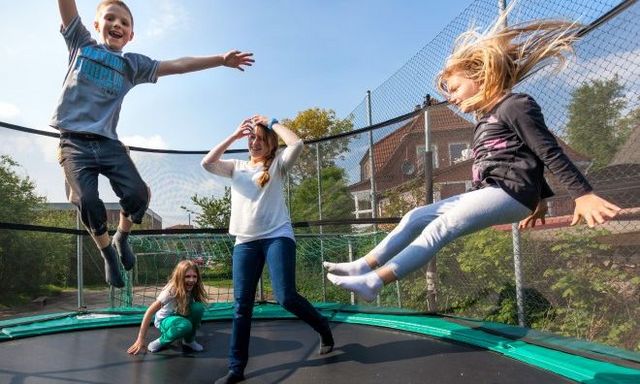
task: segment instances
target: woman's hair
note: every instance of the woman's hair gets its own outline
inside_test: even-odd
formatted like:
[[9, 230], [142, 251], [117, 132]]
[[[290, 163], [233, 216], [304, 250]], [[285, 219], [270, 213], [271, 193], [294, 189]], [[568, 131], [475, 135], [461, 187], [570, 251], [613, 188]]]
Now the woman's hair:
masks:
[[466, 78], [473, 80], [481, 88], [477, 94], [462, 102], [463, 106], [479, 114], [485, 113], [503, 94], [525, 78], [540, 70], [553, 59], [558, 60], [558, 69], [562, 68], [566, 62], [565, 54], [573, 52], [571, 45], [577, 40], [581, 26], [576, 23], [560, 20], [537, 20], [514, 25], [505, 28], [501, 27], [506, 18], [508, 12], [505, 12], [487, 32], [481, 33], [474, 29], [462, 33], [456, 40], [452, 54], [448, 58], [443, 69], [436, 78], [436, 85], [439, 91], [446, 95], [448, 93], [447, 80], [453, 74], [460, 73]]
[[269, 169], [276, 155], [278, 147], [278, 136], [274, 131], [269, 129], [265, 126], [261, 124], [256, 124], [255, 129], [255, 134], [261, 134], [264, 138], [264, 140], [269, 149], [269, 153], [265, 157], [263, 160], [264, 168], [262, 173], [257, 181], [260, 187], [264, 187], [270, 179]]
[[[175, 297], [177, 305], [176, 312], [182, 315], [188, 315], [190, 310], [190, 303], [191, 299], [198, 302], [205, 302], [207, 295], [203, 284], [198, 266], [192, 260], [182, 260], [175, 267], [167, 284], [172, 293]], [[188, 270], [194, 270], [197, 275], [197, 281], [190, 293], [187, 291], [185, 285], [185, 276]]]

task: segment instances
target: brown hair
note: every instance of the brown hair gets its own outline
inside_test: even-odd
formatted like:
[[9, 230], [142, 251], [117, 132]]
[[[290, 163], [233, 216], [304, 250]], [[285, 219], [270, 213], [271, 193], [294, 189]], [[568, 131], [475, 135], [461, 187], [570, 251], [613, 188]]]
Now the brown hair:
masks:
[[[172, 293], [175, 297], [177, 305], [176, 311], [181, 315], [188, 315], [190, 311], [190, 298], [197, 302], [203, 302], [207, 299], [207, 294], [205, 290], [197, 264], [190, 260], [182, 260], [175, 267], [167, 284]], [[195, 271], [197, 275], [197, 281], [189, 295], [189, 293], [186, 289], [185, 284], [185, 276], [188, 270], [190, 269]]]
[[263, 159], [264, 168], [262, 173], [257, 182], [260, 187], [264, 187], [270, 179], [269, 169], [276, 155], [278, 147], [278, 136], [274, 131], [269, 129], [265, 126], [261, 124], [256, 124], [256, 135], [258, 132], [258, 126], [260, 129], [260, 131], [263, 136], [267, 146], [269, 147], [269, 152], [267, 156]]
[[463, 76], [476, 82], [480, 89], [478, 93], [462, 102], [462, 106], [479, 114], [486, 113], [504, 93], [512, 88], [519, 82], [543, 68], [551, 58], [557, 60], [559, 69], [563, 67], [566, 61], [565, 54], [573, 52], [571, 45], [576, 41], [580, 26], [576, 23], [560, 20], [538, 20], [500, 28], [508, 13], [506, 11], [486, 33], [480, 33], [474, 29], [462, 33], [456, 40], [452, 54], [448, 58], [443, 69], [436, 78], [436, 85], [439, 91], [446, 95], [448, 92], [446, 79], [455, 73], [461, 72]]
[[130, 9], [123, 1], [119, 0], [101, 0], [98, 5], [97, 8], [96, 13], [99, 14], [103, 8], [104, 8], [111, 5], [116, 5], [121, 7], [126, 10], [129, 15], [131, 19], [132, 27], [133, 25], [133, 17], [132, 13]]

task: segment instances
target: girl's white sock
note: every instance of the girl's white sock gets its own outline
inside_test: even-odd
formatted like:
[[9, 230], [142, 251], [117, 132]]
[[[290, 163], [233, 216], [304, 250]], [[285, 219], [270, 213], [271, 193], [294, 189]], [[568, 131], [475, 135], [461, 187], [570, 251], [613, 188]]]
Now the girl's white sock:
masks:
[[191, 342], [186, 342], [183, 338], [182, 343], [183, 345], [188, 347], [191, 349], [196, 352], [200, 352], [204, 349], [202, 345], [198, 343], [195, 339]]
[[165, 346], [160, 342], [160, 338], [159, 338], [152, 341], [148, 344], [147, 349], [150, 353], [154, 353], [159, 351]]
[[339, 263], [323, 262], [323, 267], [330, 273], [335, 275], [346, 276], [351, 276], [362, 275], [371, 272], [372, 270], [371, 268], [363, 257], [351, 262]]
[[368, 302], [373, 301], [384, 284], [381, 278], [374, 272], [370, 272], [363, 275], [353, 276], [340, 276], [330, 273], [327, 274], [327, 278], [334, 284], [338, 286], [346, 289], [355, 293]]

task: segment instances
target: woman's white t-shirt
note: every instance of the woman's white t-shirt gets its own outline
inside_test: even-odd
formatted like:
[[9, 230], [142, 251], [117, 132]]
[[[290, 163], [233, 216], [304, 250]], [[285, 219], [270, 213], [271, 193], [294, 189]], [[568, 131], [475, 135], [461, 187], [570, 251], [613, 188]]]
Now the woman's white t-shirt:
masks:
[[215, 163], [206, 165], [205, 169], [214, 174], [225, 177], [231, 178], [231, 215], [229, 229], [230, 234], [236, 236], [236, 244], [267, 238], [280, 237], [287, 237], [294, 239], [289, 213], [284, 198], [284, 177], [300, 155], [304, 147], [301, 139], [277, 153], [269, 169], [270, 180], [261, 188], [257, 182], [265, 167], [260, 163], [253, 165], [248, 161], [240, 160], [219, 160]]

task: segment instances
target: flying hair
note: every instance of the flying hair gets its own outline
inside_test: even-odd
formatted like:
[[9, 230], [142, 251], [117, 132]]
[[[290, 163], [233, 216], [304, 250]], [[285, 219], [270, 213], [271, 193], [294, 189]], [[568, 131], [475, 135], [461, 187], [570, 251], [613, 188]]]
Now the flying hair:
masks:
[[567, 56], [573, 53], [572, 45], [577, 39], [582, 26], [577, 23], [564, 20], [541, 19], [503, 27], [508, 13], [513, 7], [513, 2], [507, 11], [503, 13], [487, 31], [482, 34], [473, 28], [461, 34], [456, 40], [452, 54], [447, 59], [443, 69], [436, 78], [436, 86], [441, 93], [448, 95], [447, 79], [457, 72], [477, 83], [480, 89], [478, 93], [462, 102], [462, 107], [480, 114], [486, 113], [504, 93], [510, 90], [517, 84], [554, 61], [559, 72], [566, 64]]

